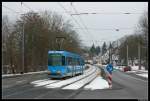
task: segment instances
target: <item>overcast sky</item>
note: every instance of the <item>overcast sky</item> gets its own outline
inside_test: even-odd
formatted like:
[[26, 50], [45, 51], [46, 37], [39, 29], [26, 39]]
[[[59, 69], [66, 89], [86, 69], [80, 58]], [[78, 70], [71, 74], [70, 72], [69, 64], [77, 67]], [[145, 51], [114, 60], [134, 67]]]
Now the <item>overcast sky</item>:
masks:
[[[80, 38], [85, 46], [89, 46], [93, 44], [93, 41], [96, 46], [98, 45], [102, 45], [104, 41], [108, 42], [117, 40], [125, 35], [129, 35], [133, 33], [138, 22], [140, 17], [144, 11], [148, 11], [148, 3], [146, 2], [72, 2], [72, 7], [70, 2], [60, 2], [60, 4], [57, 2], [23, 2], [23, 4], [21, 7], [21, 2], [2, 2], [3, 7], [2, 8], [2, 15], [8, 15], [10, 21], [15, 21], [17, 17], [18, 19], [21, 13], [23, 13], [27, 12], [31, 10], [38, 12], [41, 11], [49, 10], [58, 12], [58, 13], [63, 15], [66, 20], [71, 20], [71, 22], [74, 26], [74, 28], [79, 28], [81, 29], [76, 29], [78, 33]], [[66, 11], [62, 8], [64, 7], [69, 13], [75, 14], [76, 13], [74, 9], [72, 8], [74, 7], [78, 13], [100, 13], [98, 14], [94, 14], [72, 15], [72, 17], [67, 13], [64, 12]], [[122, 14], [124, 13], [134, 13], [132, 14]], [[119, 31], [114, 30], [119, 28]], [[15, 13], [15, 12], [19, 12], [20, 13]], [[75, 19], [77, 20], [75, 22], [74, 18]]]

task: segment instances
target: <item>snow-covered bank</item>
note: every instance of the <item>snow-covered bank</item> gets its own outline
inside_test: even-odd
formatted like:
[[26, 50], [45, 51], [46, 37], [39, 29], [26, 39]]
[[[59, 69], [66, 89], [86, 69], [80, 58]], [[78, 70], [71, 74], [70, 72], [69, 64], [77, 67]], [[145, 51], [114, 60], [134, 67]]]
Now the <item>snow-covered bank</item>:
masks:
[[[139, 70], [139, 66], [131, 66], [131, 70]], [[141, 66], [141, 70], [145, 70], [145, 67]]]
[[89, 89], [93, 90], [98, 89], [104, 89], [109, 88], [108, 82], [101, 77], [99, 76], [97, 77], [89, 84], [84, 87], [85, 89]]
[[131, 71], [127, 71], [127, 73], [133, 73], [139, 76], [141, 76], [147, 78], [148, 78], [148, 70], [144, 70], [146, 69], [142, 66], [140, 71], [139, 69], [139, 66], [131, 66]]
[[7, 77], [17, 76], [22, 75], [35, 74], [42, 73], [46, 73], [48, 71], [41, 71], [37, 72], [30, 72], [22, 74], [17, 73], [19, 74], [6, 74], [2, 75], [2, 78]]
[[140, 74], [135, 74], [146, 78], [148, 78], [148, 73], [144, 73]]

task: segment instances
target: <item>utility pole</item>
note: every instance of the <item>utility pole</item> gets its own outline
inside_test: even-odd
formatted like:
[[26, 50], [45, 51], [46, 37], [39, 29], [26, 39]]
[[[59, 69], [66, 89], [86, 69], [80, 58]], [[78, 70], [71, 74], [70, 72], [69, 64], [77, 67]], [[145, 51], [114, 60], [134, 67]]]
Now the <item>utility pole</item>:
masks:
[[112, 54], [111, 50], [112, 46], [111, 47], [111, 43], [110, 41], [109, 52], [109, 61], [111, 64], [112, 58]]
[[127, 67], [128, 65], [128, 43], [127, 45]]
[[[22, 72], [20, 73], [24, 73], [24, 22], [23, 20], [22, 27]], [[21, 3], [21, 7], [22, 7], [22, 1]], [[21, 10], [22, 10], [23, 9], [21, 9]]]
[[138, 52], [139, 62], [138, 60], [139, 66], [139, 70], [141, 70], [141, 57], [140, 54], [141, 56], [140, 52], [141, 54], [140, 50], [141, 52], [140, 48], [140, 44], [139, 42], [138, 48]]
[[22, 23], [22, 72], [24, 72], [24, 23]]

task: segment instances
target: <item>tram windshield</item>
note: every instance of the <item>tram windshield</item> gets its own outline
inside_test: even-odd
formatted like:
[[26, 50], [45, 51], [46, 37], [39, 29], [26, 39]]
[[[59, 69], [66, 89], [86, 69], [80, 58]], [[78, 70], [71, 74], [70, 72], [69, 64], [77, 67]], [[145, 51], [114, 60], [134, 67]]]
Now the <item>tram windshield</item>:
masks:
[[60, 66], [65, 65], [65, 56], [63, 56], [60, 54], [49, 54], [48, 59], [48, 65], [51, 66]]

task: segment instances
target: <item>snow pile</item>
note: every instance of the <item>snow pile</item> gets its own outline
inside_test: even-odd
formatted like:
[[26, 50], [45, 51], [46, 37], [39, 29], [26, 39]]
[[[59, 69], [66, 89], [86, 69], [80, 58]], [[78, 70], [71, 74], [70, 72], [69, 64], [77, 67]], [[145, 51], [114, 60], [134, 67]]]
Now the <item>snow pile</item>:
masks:
[[135, 71], [125, 71], [128, 73], [136, 73], [138, 71], [133, 70]]
[[5, 74], [1, 76], [4, 77], [9, 77], [14, 76], [21, 75], [23, 74]]
[[103, 65], [101, 66], [106, 67], [108, 65]]
[[148, 70], [138, 70], [138, 72], [147, 73], [148, 73]]
[[141, 74], [135, 74], [146, 78], [148, 78], [148, 73], [145, 73]]
[[4, 77], [9, 77], [22, 75], [35, 74], [44, 73], [49, 72], [47, 70], [45, 71], [34, 72], [30, 72], [22, 74], [18, 73], [19, 74], [6, 74], [2, 75], [2, 79]]
[[99, 76], [95, 78], [91, 83], [84, 87], [85, 89], [89, 89], [93, 90], [98, 89], [102, 89], [109, 88], [108, 82], [101, 77]]
[[[138, 70], [139, 68], [139, 66], [131, 66], [132, 69], [130, 70]], [[142, 65], [141, 68], [142, 70], [146, 70], [145, 69]]]
[[119, 70], [122, 71], [124, 71], [124, 67], [126, 66], [120, 66]]
[[113, 66], [114, 69], [119, 69], [119, 67], [117, 66]]

